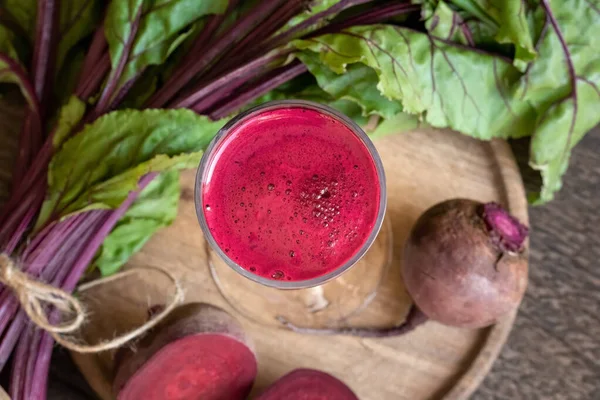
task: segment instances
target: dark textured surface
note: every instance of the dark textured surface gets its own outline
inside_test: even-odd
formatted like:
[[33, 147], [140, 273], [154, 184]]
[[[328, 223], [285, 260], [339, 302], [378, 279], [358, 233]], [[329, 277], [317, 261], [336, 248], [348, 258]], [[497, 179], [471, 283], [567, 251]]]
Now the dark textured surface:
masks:
[[563, 189], [551, 204], [529, 209], [532, 228], [529, 283], [525, 298], [508, 341], [490, 373], [474, 396], [474, 400], [501, 399], [537, 399], [600, 400], [600, 128], [596, 128], [575, 149]]
[[[551, 204], [529, 209], [532, 228], [529, 286], [513, 330], [507, 343], [489, 375], [472, 398], [476, 400], [506, 399], [511, 400], [600, 400], [600, 127], [584, 138], [574, 152], [563, 190]], [[65, 351], [55, 351], [48, 400], [76, 400], [94, 398], [71, 363]], [[527, 150], [519, 143], [516, 150]], [[526, 176], [526, 182], [531, 183], [531, 179]]]

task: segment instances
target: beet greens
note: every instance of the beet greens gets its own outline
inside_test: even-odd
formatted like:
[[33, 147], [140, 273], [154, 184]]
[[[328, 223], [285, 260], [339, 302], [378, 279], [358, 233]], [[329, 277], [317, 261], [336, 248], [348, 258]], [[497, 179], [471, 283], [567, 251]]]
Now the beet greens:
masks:
[[[480, 139], [532, 136], [531, 165], [542, 172], [544, 185], [537, 199], [547, 202], [560, 187], [571, 149], [600, 118], [595, 111], [600, 104], [595, 41], [600, 29], [598, 0], [573, 1], [566, 5], [556, 0], [531, 1], [509, 0], [487, 1], [297, 0], [61, 0], [0, 1], [0, 91], [14, 102], [26, 103], [10, 197], [0, 210], [0, 244], [2, 253], [11, 256], [31, 276], [71, 292], [90, 265], [105, 275], [115, 272], [159, 229], [175, 219], [179, 192], [178, 170], [196, 166], [206, 145], [229, 116], [242, 109], [265, 100], [295, 97], [327, 103], [362, 123], [371, 115], [382, 116], [380, 135], [399, 121], [419, 120], [437, 127], [448, 127]], [[12, 399], [44, 399], [49, 361], [53, 343], [51, 336], [30, 326], [11, 290], [0, 288], [0, 367], [13, 355], [11, 390]], [[13, 100], [15, 84], [25, 100]]]

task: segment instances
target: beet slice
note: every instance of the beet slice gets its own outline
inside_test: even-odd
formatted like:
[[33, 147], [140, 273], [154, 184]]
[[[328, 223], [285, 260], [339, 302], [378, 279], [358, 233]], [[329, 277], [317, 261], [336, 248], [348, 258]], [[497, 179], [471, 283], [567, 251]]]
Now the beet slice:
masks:
[[321, 371], [310, 369], [296, 369], [278, 380], [259, 396], [255, 400], [355, 400], [359, 398], [342, 382], [333, 376]]
[[244, 400], [251, 389], [257, 374], [257, 364], [252, 345], [237, 321], [223, 310], [207, 304], [199, 303], [191, 303], [177, 308], [167, 319], [154, 329], [136, 345], [136, 350], [122, 349], [115, 356], [116, 374], [112, 389], [119, 400], [200, 400]]

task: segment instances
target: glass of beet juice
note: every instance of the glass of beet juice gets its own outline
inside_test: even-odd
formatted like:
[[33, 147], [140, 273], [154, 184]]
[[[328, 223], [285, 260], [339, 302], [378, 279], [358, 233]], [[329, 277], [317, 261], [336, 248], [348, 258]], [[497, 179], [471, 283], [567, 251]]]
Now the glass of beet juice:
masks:
[[198, 169], [195, 194], [197, 215], [208, 244], [212, 274], [221, 291], [230, 303], [248, 316], [268, 322], [280, 317], [302, 325], [326, 324], [355, 312], [373, 297], [389, 258], [390, 236], [378, 246], [380, 254], [354, 273], [352, 279], [341, 280], [350, 273], [376, 241], [384, 220], [386, 205], [386, 190], [383, 166], [375, 147], [363, 130], [350, 119], [331, 108], [312, 102], [291, 100], [265, 103], [236, 116], [220, 130], [208, 148]]

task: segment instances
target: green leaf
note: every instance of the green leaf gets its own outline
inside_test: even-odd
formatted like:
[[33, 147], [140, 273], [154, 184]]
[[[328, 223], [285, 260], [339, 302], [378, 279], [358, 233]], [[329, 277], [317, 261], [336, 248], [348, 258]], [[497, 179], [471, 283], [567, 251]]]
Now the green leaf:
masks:
[[[290, 19], [286, 25], [280, 31], [285, 31], [301, 23], [307, 19], [319, 13], [324, 11], [341, 2], [341, 0], [314, 0], [310, 2], [309, 6], [306, 10]], [[333, 14], [327, 19], [319, 21], [319, 23], [311, 28], [312, 29], [325, 25], [328, 21], [337, 15]]]
[[375, 139], [393, 134], [403, 133], [420, 128], [426, 128], [427, 124], [422, 123], [417, 116], [404, 113], [400, 113], [391, 118], [383, 120], [377, 126], [369, 135], [372, 139]]
[[15, 34], [10, 30], [6, 28], [0, 24], [0, 53], [3, 53], [12, 59], [19, 60], [19, 57], [14, 45], [13, 42], [15, 39]]
[[516, 49], [515, 62], [527, 63], [534, 60], [537, 55], [529, 28], [527, 17], [527, 6], [525, 1], [521, 0], [495, 0], [498, 11], [498, 16], [499, 30], [496, 39], [501, 43], [510, 43], [514, 44]]
[[16, 34], [11, 30], [0, 24], [0, 83], [11, 83], [17, 85], [32, 110], [36, 110], [38, 106], [34, 91], [29, 82], [29, 75], [19, 60], [19, 55], [15, 46], [17, 39]]
[[86, 48], [80, 44], [71, 49], [67, 54], [66, 59], [56, 77], [56, 81], [53, 87], [56, 98], [58, 104], [63, 104], [69, 101], [71, 94], [75, 92], [85, 59], [87, 48]]
[[246, 107], [246, 109], [269, 101], [295, 99], [311, 101], [327, 105], [337, 110], [355, 121], [357, 124], [362, 125], [367, 124], [368, 120], [363, 112], [362, 108], [355, 102], [344, 99], [337, 99], [332, 96], [319, 87], [314, 77], [309, 74], [304, 74], [258, 98]]
[[466, 45], [469, 44], [469, 39], [462, 27], [464, 23], [462, 16], [456, 11], [452, 9], [443, 1], [436, 2], [426, 1], [422, 3], [422, 17], [425, 22], [425, 26], [429, 33], [434, 36]]
[[14, 19], [21, 29], [28, 35], [28, 39], [33, 42], [35, 35], [37, 8], [38, 0], [0, 0], [0, 8], [11, 15], [11, 19]]
[[100, 0], [62, 0], [60, 3], [60, 23], [59, 34], [60, 40], [58, 46], [56, 62], [58, 72], [61, 69], [68, 53], [72, 48], [84, 38], [93, 33], [98, 26], [103, 15], [104, 2]]
[[450, 2], [479, 20], [489, 25], [498, 27], [497, 20], [494, 15], [490, 15], [490, 12], [497, 13], [497, 10], [491, 8], [492, 4], [490, 4], [493, 0], [450, 0]]
[[400, 101], [406, 113], [422, 115], [423, 120], [435, 127], [449, 127], [480, 139], [519, 137], [526, 136], [532, 132], [536, 116], [533, 108], [525, 101], [512, 94], [509, 88], [518, 81], [520, 75], [513, 65], [501, 58], [471, 50], [410, 29], [393, 26], [377, 25], [350, 28], [339, 34], [325, 35], [316, 39], [294, 42], [298, 48], [318, 53], [321, 62], [336, 73], [345, 73], [351, 64], [360, 63], [373, 69], [379, 78], [377, 87], [387, 99]]
[[104, 209], [117, 208], [130, 192], [136, 188], [140, 179], [148, 173], [175, 170], [191, 169], [199, 165], [203, 152], [197, 151], [188, 154], [188, 153], [170, 157], [162, 154], [156, 156], [150, 160], [142, 163], [118, 175], [90, 187], [83, 193], [63, 211], [64, 215], [83, 211], [87, 211], [95, 209]]
[[378, 77], [374, 70], [363, 64], [353, 64], [348, 67], [345, 73], [339, 74], [334, 72], [319, 61], [318, 55], [311, 53], [300, 53], [297, 56], [308, 68], [312, 75], [316, 78], [318, 85], [334, 99], [339, 100], [347, 100], [360, 106], [363, 116], [376, 114], [387, 118], [391, 118], [402, 111], [402, 105], [397, 101], [392, 101], [384, 97], [377, 88], [378, 81]]
[[223, 13], [227, 6], [227, 0], [202, 1], [194, 0], [129, 0], [125, 1], [113, 1], [108, 8], [105, 26], [105, 32], [109, 46], [113, 74], [124, 61], [125, 67], [119, 79], [118, 88], [122, 86], [142, 73], [147, 66], [162, 64], [181, 42], [186, 39], [192, 30], [182, 31], [189, 27], [193, 22], [206, 15]]
[[128, 110], [116, 111], [105, 115], [86, 127], [75, 137], [66, 141], [50, 162], [48, 177], [48, 193], [37, 226], [41, 226], [52, 216], [62, 216], [83, 210], [98, 208], [111, 208], [119, 205], [131, 190], [136, 190], [139, 179], [149, 172], [193, 167], [199, 161], [200, 153], [223, 125], [225, 121], [212, 121], [191, 111], [182, 109], [180, 110], [148, 110], [144, 111]]
[[529, 28], [529, 18], [531, 13], [535, 8], [531, 9], [524, 0], [450, 0], [459, 10], [452, 9], [445, 1], [430, 1], [416, 0], [415, 3], [423, 3], [423, 16], [426, 22], [426, 26], [432, 35], [467, 45], [469, 41], [466, 34], [470, 35], [476, 45], [484, 44], [489, 45], [491, 39], [501, 44], [513, 44], [515, 49], [514, 64], [523, 72], [528, 62], [534, 60], [537, 54], [533, 44], [532, 34]]
[[80, 122], [84, 115], [87, 105], [76, 96], [71, 96], [66, 104], [60, 109], [59, 114], [58, 121], [56, 125], [56, 129], [54, 133], [53, 142], [55, 148], [59, 148], [63, 142], [70, 134], [73, 128]]
[[17, 85], [32, 110], [37, 110], [38, 106], [37, 100], [34, 92], [29, 82], [27, 73], [16, 59], [13, 59], [0, 51], [0, 83], [12, 83]]
[[516, 95], [524, 98], [534, 106], [538, 115], [537, 126], [533, 134], [531, 145], [531, 166], [540, 171], [543, 179], [543, 187], [536, 202], [548, 202], [562, 186], [562, 176], [567, 168], [571, 150], [591, 128], [600, 122], [600, 60], [597, 56], [600, 52], [600, 44], [596, 39], [600, 34], [600, 1], [595, 0], [564, 2], [554, 0], [550, 2], [549, 18], [540, 20], [546, 24], [545, 34], [539, 44], [539, 57], [530, 66], [527, 72], [520, 80]]
[[123, 100], [120, 107], [124, 109], [129, 108], [143, 108], [143, 106], [146, 102], [155, 92], [158, 86], [157, 67], [152, 67], [143, 73], [136, 81]]
[[179, 177], [178, 170], [160, 173], [142, 192], [113, 230], [104, 241], [101, 249], [94, 263], [93, 268], [98, 268], [103, 276], [114, 274], [122, 267], [133, 254], [140, 250], [156, 231], [163, 227], [170, 225], [176, 219], [180, 192]]
[[[501, 45], [495, 40], [498, 33], [498, 26], [493, 20], [489, 20], [488, 15], [483, 21], [466, 11], [458, 10], [449, 6], [447, 2], [435, 0], [413, 0], [413, 3], [423, 3], [421, 12], [427, 31], [433, 36], [465, 45], [474, 45], [478, 48], [484, 49], [501, 54], [505, 54], [512, 57], [513, 53], [510, 46]], [[492, 22], [484, 22], [488, 20]]]

